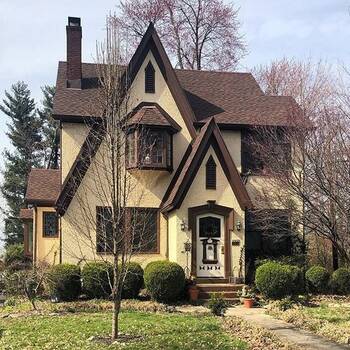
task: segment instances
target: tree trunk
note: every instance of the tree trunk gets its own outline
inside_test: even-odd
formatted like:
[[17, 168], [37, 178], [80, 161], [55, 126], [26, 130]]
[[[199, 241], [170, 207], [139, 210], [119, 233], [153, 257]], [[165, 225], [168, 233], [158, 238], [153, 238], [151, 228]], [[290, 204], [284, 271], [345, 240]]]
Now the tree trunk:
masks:
[[115, 298], [114, 301], [113, 305], [113, 309], [112, 328], [112, 340], [114, 340], [118, 339], [119, 329], [119, 319], [120, 305], [120, 301]]
[[337, 270], [339, 267], [338, 251], [334, 244], [332, 244], [332, 260], [333, 270]]

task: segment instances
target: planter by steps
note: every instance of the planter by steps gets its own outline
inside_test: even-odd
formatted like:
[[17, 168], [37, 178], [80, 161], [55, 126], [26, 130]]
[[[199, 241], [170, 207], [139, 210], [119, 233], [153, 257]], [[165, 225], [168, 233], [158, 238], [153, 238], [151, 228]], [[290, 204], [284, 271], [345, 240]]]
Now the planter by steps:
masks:
[[254, 304], [254, 299], [250, 298], [244, 298], [243, 302], [244, 306], [244, 307], [248, 308], [252, 308]]
[[198, 300], [199, 293], [199, 289], [195, 286], [191, 286], [188, 291], [189, 293], [189, 295], [190, 301], [194, 302]]

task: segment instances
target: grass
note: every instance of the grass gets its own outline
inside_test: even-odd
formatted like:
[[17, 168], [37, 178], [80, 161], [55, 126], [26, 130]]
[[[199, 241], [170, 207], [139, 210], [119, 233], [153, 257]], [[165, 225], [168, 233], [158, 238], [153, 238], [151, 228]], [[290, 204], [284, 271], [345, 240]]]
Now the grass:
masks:
[[286, 311], [282, 311], [275, 309], [271, 310], [271, 314], [290, 323], [291, 323], [300, 328], [305, 329], [325, 337], [336, 342], [346, 344], [350, 341], [350, 304], [325, 298], [324, 300], [317, 302], [311, 306], [304, 306], [290, 309]]
[[222, 330], [220, 319], [210, 316], [204, 316], [198, 317], [190, 315], [140, 312], [134, 311], [121, 312], [121, 333], [141, 336], [143, 339], [129, 342], [124, 345], [110, 345], [93, 342], [88, 339], [92, 336], [106, 336], [110, 333], [111, 321], [111, 312], [105, 312], [75, 313], [69, 314], [6, 318], [0, 319], [0, 348], [5, 350], [48, 349], [52, 350], [77, 349], [85, 350], [104, 349], [150, 349], [154, 350], [163, 349], [179, 350], [210, 349], [218, 349], [222, 350], [231, 349], [243, 350], [247, 348], [246, 343], [231, 337]]

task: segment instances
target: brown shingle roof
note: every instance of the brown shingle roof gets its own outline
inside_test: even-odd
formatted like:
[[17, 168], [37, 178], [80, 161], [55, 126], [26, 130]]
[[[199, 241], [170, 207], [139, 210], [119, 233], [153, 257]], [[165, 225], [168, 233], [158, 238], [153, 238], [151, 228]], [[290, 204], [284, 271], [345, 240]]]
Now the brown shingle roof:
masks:
[[[294, 99], [287, 96], [268, 96], [263, 93], [253, 76], [249, 73], [223, 72], [187, 70], [175, 70], [176, 75], [198, 122], [206, 122], [208, 117], [215, 116], [217, 124], [242, 125], [289, 125], [294, 113], [299, 113], [299, 108]], [[83, 73], [83, 89], [67, 89], [66, 84], [66, 62], [59, 63], [53, 114], [59, 116], [75, 117], [99, 115], [96, 100], [98, 96], [96, 65], [83, 63], [82, 67]]]
[[45, 205], [54, 205], [55, 202], [60, 192], [61, 187], [60, 174], [60, 170], [48, 169], [32, 169], [29, 175], [28, 180], [27, 191], [25, 197], [25, 201], [29, 203]]
[[141, 103], [130, 113], [129, 118], [129, 125], [139, 124], [146, 125], [151, 125], [163, 127], [170, 127], [176, 130], [180, 130], [181, 128], [171, 117], [168, 113], [167, 113], [156, 103]]
[[21, 210], [20, 208], [20, 216], [19, 214], [20, 219], [25, 220], [32, 220], [33, 218], [33, 209], [22, 208]]
[[293, 114], [294, 109], [298, 108], [293, 98], [285, 96], [268, 96], [263, 93], [253, 76], [249, 73], [222, 72], [183, 70], [176, 70], [177, 75], [182, 86], [186, 91], [187, 97], [198, 121], [206, 122], [210, 116], [215, 116], [215, 120], [219, 124], [258, 125], [288, 125]]

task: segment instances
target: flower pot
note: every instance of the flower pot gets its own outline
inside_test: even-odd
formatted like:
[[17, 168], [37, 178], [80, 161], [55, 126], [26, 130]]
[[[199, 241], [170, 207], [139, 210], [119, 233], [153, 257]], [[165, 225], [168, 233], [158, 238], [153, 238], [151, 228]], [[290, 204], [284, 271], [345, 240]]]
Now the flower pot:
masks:
[[244, 303], [244, 307], [248, 308], [252, 308], [254, 303], [254, 300], [253, 299], [245, 298], [243, 302]]
[[198, 288], [194, 286], [193, 286], [191, 287], [190, 287], [188, 291], [189, 291], [189, 295], [190, 301], [196, 301], [198, 300], [199, 292]]

